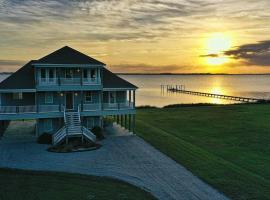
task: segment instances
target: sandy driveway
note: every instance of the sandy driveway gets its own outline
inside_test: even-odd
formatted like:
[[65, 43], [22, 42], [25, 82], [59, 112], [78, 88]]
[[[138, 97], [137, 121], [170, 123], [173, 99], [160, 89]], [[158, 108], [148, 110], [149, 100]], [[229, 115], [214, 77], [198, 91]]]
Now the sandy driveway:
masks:
[[51, 153], [46, 151], [47, 145], [40, 145], [35, 143], [33, 137], [28, 137], [26, 140], [21, 138], [17, 139], [7, 137], [0, 140], [0, 167], [7, 167], [24, 169], [39, 170], [61, 171], [112, 177], [117, 178], [138, 186], [150, 192], [159, 199], [165, 200], [174, 199], [180, 200], [207, 199], [227, 199], [214, 189], [201, 181], [180, 165], [174, 161], [158, 151], [140, 138], [136, 136], [123, 136], [121, 137], [111, 137], [106, 139], [102, 142], [103, 147], [96, 151], [73, 153], [60, 154], [56, 153]]

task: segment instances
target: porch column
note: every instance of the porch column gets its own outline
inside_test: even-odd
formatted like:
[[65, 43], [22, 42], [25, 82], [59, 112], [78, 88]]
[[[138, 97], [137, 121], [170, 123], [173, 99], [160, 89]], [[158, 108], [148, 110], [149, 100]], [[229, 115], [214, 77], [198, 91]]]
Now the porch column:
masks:
[[116, 116], [117, 120], [117, 124], [119, 124], [119, 115]]
[[127, 91], [129, 92], [129, 100], [128, 98], [129, 103], [129, 107], [131, 107], [131, 90]]
[[120, 115], [121, 122], [121, 126], [123, 126], [123, 115]]
[[127, 115], [125, 115], [125, 128], [127, 129], [128, 128], [127, 123]]
[[130, 132], [131, 132], [131, 113], [130, 115], [129, 113], [128, 118], [129, 124], [128, 122], [129, 126], [128, 128]]
[[35, 98], [36, 110], [37, 114], [39, 111], [39, 105], [38, 96], [38, 92], [35, 93]]
[[132, 131], [134, 135], [135, 133], [135, 115], [133, 115], [133, 120]]
[[81, 107], [81, 111], [83, 111], [83, 91], [80, 91], [80, 99]]
[[79, 68], [81, 72], [80, 75], [81, 73], [80, 79], [81, 87], [83, 84], [83, 68]]
[[38, 119], [36, 119], [35, 132], [37, 138], [38, 135]]
[[133, 90], [133, 108], [135, 108], [135, 99], [136, 101], [135, 96], [135, 90]]

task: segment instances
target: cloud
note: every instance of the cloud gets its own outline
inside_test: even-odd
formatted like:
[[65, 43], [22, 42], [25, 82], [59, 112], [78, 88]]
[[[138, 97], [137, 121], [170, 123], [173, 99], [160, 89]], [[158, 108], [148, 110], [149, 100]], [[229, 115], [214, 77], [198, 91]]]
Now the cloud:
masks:
[[0, 60], [0, 66], [3, 65], [23, 65], [21, 64], [25, 63], [25, 61], [15, 60]]
[[247, 64], [251, 65], [264, 66], [269, 66], [270, 68], [270, 40], [265, 40], [267, 41], [263, 41], [256, 43], [246, 44], [238, 47], [232, 50], [225, 51], [224, 54], [225, 55], [234, 58], [232, 59], [242, 60]]
[[12, 72], [15, 71], [24, 64], [26, 63], [25, 61], [17, 60], [1, 60], [0, 58], [0, 71], [8, 72]]
[[219, 57], [219, 54], [207, 54], [205, 55], [201, 55], [198, 57], [210, 57], [214, 58]]

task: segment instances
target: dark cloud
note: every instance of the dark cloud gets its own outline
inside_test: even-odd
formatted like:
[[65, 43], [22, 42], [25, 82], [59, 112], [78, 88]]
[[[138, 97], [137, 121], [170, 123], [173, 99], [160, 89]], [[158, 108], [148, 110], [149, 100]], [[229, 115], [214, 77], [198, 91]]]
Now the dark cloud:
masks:
[[257, 43], [247, 44], [240, 46], [235, 49], [226, 51], [225, 50], [224, 55], [231, 57], [235, 59], [243, 60], [245, 62], [250, 65], [266, 66], [270, 66], [270, 40], [266, 40], [268, 41], [262, 41]]
[[200, 55], [200, 57], [213, 57], [211, 58], [219, 57], [219, 54], [207, 54], [205, 55]]

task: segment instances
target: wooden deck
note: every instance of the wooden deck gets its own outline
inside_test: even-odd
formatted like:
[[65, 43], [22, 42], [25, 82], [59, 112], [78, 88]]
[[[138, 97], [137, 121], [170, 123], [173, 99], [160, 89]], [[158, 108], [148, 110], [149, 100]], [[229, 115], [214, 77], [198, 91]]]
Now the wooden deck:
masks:
[[162, 91], [166, 90], [167, 92], [171, 92], [188, 94], [192, 95], [203, 96], [207, 97], [223, 99], [236, 101], [252, 103], [255, 103], [259, 101], [266, 101], [263, 99], [254, 98], [244, 97], [234, 96], [218, 94], [202, 92], [187, 90], [186, 90], [184, 85], [174, 85], [176, 86], [170, 85], [161, 85], [161, 89]]

